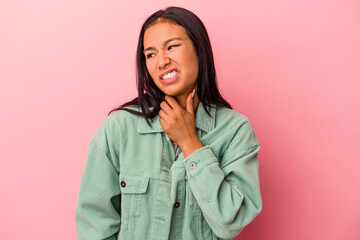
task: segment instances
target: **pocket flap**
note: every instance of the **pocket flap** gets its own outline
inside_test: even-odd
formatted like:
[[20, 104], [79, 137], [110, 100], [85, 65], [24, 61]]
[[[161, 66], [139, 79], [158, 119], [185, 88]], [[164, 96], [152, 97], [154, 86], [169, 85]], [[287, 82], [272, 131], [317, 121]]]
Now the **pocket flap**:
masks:
[[147, 190], [148, 185], [149, 181], [149, 177], [141, 176], [142, 175], [124, 174], [120, 173], [120, 179], [119, 177], [121, 192], [124, 193], [134, 193], [132, 194], [141, 193], [145, 193]]

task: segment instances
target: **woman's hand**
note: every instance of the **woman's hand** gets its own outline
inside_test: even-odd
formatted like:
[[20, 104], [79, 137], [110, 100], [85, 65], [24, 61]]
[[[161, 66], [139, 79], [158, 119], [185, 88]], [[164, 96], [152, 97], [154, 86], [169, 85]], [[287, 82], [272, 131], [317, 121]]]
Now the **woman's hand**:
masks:
[[186, 103], [186, 109], [179, 105], [176, 99], [170, 96], [166, 95], [165, 100], [160, 104], [161, 110], [159, 111], [160, 119], [160, 123], [165, 132], [171, 140], [178, 144], [182, 151], [185, 158], [195, 151], [203, 146], [200, 141], [197, 135], [195, 121], [192, 92], [187, 96]]

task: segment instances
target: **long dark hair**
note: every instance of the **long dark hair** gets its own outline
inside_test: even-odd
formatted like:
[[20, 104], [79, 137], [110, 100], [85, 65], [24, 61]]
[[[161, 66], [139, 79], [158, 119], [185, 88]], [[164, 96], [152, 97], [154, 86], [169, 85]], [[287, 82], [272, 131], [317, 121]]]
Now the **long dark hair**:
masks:
[[[222, 97], [218, 89], [216, 78], [216, 74], [212, 50], [207, 31], [203, 23], [195, 14], [188, 10], [180, 7], [169, 7], [164, 10], [160, 10], [152, 14], [144, 23], [141, 29], [138, 42], [136, 59], [137, 73], [136, 72], [137, 80], [138, 96], [131, 101], [125, 103], [117, 108], [110, 111], [108, 115], [117, 110], [125, 110], [131, 113], [142, 116], [146, 119], [147, 123], [151, 126], [149, 120], [155, 117], [158, 113], [160, 109], [160, 104], [164, 99], [165, 95], [155, 84], [146, 67], [146, 60], [142, 50], [144, 50], [143, 43], [145, 31], [159, 18], [164, 19], [184, 27], [195, 48], [198, 57], [199, 69], [197, 81], [197, 93], [199, 100], [204, 104], [206, 113], [210, 115], [207, 106], [213, 104], [232, 109], [231, 105]], [[126, 108], [128, 106], [140, 106], [141, 112]]]

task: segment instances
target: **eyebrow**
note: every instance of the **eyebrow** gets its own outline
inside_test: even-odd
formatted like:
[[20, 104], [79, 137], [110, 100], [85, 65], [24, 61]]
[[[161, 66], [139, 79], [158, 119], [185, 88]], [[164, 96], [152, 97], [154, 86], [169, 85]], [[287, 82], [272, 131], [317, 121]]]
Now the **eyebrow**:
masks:
[[[182, 38], [176, 37], [172, 38], [171, 38], [165, 41], [162, 45], [164, 46], [168, 44], [170, 42], [176, 40], [182, 40]], [[142, 52], [144, 52], [150, 50], [155, 50], [155, 48], [153, 47], [149, 47], [147, 48]]]

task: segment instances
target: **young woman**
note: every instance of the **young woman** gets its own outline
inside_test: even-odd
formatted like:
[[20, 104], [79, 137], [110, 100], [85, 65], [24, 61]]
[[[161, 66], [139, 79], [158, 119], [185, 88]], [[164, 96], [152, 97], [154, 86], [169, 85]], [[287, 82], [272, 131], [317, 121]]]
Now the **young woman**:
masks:
[[194, 13], [182, 8], [170, 7], [164, 10], [157, 11], [146, 20], [141, 29], [137, 51], [137, 77], [138, 97], [113, 110], [96, 132], [91, 142], [88, 157], [78, 195], [76, 214], [76, 223], [78, 239], [111, 239], [140, 240], [151, 239], [155, 240], [180, 239], [188, 240], [211, 239], [232, 239], [259, 214], [262, 208], [258, 174], [258, 158], [259, 144], [248, 119], [231, 108], [218, 91], [212, 51], [207, 32], [201, 20]]

